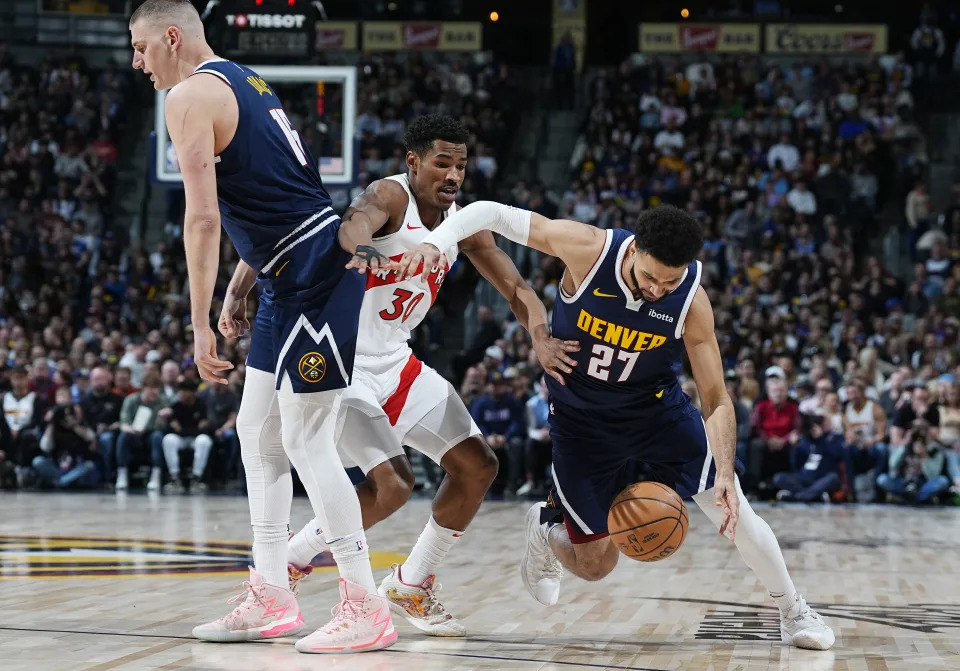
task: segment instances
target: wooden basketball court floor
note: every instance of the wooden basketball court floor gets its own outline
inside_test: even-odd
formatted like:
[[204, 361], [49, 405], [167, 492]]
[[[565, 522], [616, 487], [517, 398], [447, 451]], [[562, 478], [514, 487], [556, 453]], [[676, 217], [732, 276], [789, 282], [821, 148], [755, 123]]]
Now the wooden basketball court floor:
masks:
[[[26, 493], [0, 495], [0, 671], [137, 669], [419, 671], [675, 670], [796, 669], [801, 671], [911, 669], [960, 669], [960, 509], [871, 506], [756, 506], [778, 535], [797, 585], [837, 631], [837, 645], [827, 653], [794, 649], [780, 644], [776, 611], [730, 542], [717, 537], [700, 511], [691, 508], [691, 533], [676, 555], [660, 563], [644, 564], [622, 559], [615, 572], [603, 582], [587, 583], [566, 576], [557, 607], [542, 608], [524, 590], [517, 568], [524, 547], [522, 503], [487, 503], [441, 571], [442, 600], [469, 627], [466, 639], [430, 639], [402, 622], [398, 644], [386, 651], [359, 655], [315, 656], [297, 654], [289, 640], [240, 644], [208, 644], [189, 637], [192, 626], [227, 613], [226, 599], [239, 592], [250, 552], [247, 503], [242, 497]], [[429, 513], [429, 501], [416, 500], [368, 534], [378, 578], [412, 546]], [[301, 603], [310, 630], [326, 621], [335, 597], [335, 572], [330, 567], [304, 582]], [[310, 514], [305, 498], [294, 501], [294, 523], [304, 523]]]

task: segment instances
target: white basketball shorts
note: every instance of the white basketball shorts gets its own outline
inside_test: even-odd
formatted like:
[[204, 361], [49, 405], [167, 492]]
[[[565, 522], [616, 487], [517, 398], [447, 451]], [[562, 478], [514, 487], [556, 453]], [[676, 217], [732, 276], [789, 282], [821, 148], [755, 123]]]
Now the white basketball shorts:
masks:
[[[451, 384], [432, 368], [419, 361], [412, 353], [404, 359], [356, 356], [352, 382], [344, 392], [342, 405], [362, 412], [347, 412], [337, 448], [345, 467], [357, 466], [367, 473], [376, 466], [394, 457], [404, 454], [402, 446], [406, 445], [420, 452], [438, 464], [449, 449], [471, 436], [480, 436], [481, 432]], [[392, 436], [374, 437], [375, 425], [390, 425]]]

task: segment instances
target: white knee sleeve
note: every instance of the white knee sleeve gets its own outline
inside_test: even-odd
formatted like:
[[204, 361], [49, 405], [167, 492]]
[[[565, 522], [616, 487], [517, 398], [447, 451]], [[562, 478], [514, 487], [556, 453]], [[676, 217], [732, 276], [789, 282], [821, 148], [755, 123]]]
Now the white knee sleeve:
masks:
[[355, 490], [341, 463], [336, 446], [342, 427], [341, 399], [342, 390], [304, 394], [294, 394], [289, 378], [284, 376], [279, 393], [284, 447], [306, 490], [316, 517], [324, 524], [324, 535], [332, 541], [362, 531], [361, 509]]
[[[776, 537], [768, 524], [755, 513], [743, 493], [738, 478], [735, 482], [740, 501], [739, 518], [735, 536], [735, 544], [744, 561], [754, 572], [773, 597], [787, 594], [791, 600], [795, 591]], [[718, 530], [723, 518], [723, 509], [715, 505], [714, 490], [711, 488], [692, 497]]]
[[273, 374], [248, 367], [236, 427], [247, 484], [249, 505], [254, 538], [254, 565], [269, 584], [286, 585], [286, 549], [289, 517], [292, 500], [292, 483], [289, 461], [283, 449], [279, 409]]

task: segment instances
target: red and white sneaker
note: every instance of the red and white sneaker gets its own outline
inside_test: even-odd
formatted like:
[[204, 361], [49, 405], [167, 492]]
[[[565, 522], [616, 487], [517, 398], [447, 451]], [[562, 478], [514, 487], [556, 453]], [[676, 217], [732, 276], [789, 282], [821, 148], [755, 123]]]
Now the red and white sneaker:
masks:
[[192, 632], [195, 637], [201, 640], [216, 642], [238, 642], [281, 637], [295, 635], [303, 629], [304, 622], [295, 596], [290, 590], [264, 582], [262, 576], [251, 567], [249, 582], [244, 581], [245, 591], [227, 602], [233, 603], [247, 596], [233, 611], [216, 621], [195, 627]]
[[313, 570], [312, 565], [308, 565], [301, 569], [291, 563], [288, 563], [288, 582], [289, 590], [296, 596], [298, 592], [301, 581], [311, 574]]
[[435, 575], [428, 576], [419, 586], [403, 583], [399, 565], [393, 565], [390, 573], [381, 583], [378, 590], [380, 595], [388, 600], [391, 610], [405, 617], [406, 620], [428, 635], [443, 637], [463, 637], [466, 632], [464, 625], [455, 618], [439, 601], [436, 594], [442, 587], [435, 583]]
[[388, 601], [377, 594], [369, 592], [361, 586], [340, 578], [339, 583], [341, 602], [332, 609], [333, 619], [315, 632], [297, 641], [296, 650], [303, 653], [348, 653], [373, 651], [388, 647], [397, 641], [397, 634], [392, 623]]

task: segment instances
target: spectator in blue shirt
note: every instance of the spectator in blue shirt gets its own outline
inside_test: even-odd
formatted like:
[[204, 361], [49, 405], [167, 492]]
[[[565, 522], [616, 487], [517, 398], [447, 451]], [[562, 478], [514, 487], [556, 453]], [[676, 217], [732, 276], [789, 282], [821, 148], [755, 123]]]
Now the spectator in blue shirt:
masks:
[[508, 467], [506, 471], [501, 467], [493, 486], [494, 493], [501, 493], [506, 490], [514, 491], [519, 483], [525, 446], [524, 407], [511, 392], [506, 380], [500, 372], [493, 372], [488, 379], [488, 392], [475, 401], [471, 409], [471, 414], [491, 448], [496, 452], [502, 465], [506, 454]]
[[524, 462], [526, 473], [526, 480], [516, 492], [520, 496], [539, 493], [547, 476], [547, 468], [551, 460], [552, 443], [550, 438], [548, 393], [545, 381], [542, 377], [536, 387], [537, 393], [526, 402], [526, 416], [527, 436]]
[[840, 434], [830, 431], [827, 419], [820, 415], [801, 415], [801, 431], [803, 436], [790, 453], [791, 472], [778, 472], [773, 479], [774, 486], [778, 489], [777, 500], [810, 502], [817, 500], [829, 501], [829, 494], [838, 490], [841, 486], [839, 471], [840, 464], [844, 462], [845, 446], [843, 438]]

